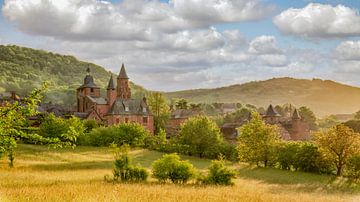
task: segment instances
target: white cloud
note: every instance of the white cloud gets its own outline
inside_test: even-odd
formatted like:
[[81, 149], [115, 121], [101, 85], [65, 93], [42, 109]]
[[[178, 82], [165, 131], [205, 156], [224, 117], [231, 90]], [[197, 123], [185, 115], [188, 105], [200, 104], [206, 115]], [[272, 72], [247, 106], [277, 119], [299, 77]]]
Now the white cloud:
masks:
[[346, 41], [342, 43], [336, 47], [336, 54], [337, 58], [344, 60], [359, 60], [360, 62], [360, 41]]
[[273, 22], [280, 31], [285, 34], [306, 38], [320, 38], [341, 37], [360, 36], [360, 18], [358, 10], [353, 9], [342, 5], [338, 5], [335, 7], [326, 4], [310, 3], [306, 7], [298, 9], [290, 8], [286, 10], [274, 17]]
[[[212, 25], [218, 23], [237, 22], [260, 19], [268, 14], [273, 6], [263, 6], [260, 1], [240, 0], [233, 1], [227, 0], [218, 1], [218, 0], [197, 1], [193, 0], [173, 0], [168, 3], [162, 3], [158, 1], [138, 0], [126, 0], [118, 4], [114, 4], [107, 1], [87, 0], [64, 0], [60, 1], [56, 0], [6, 0], [2, 9], [4, 16], [14, 23], [24, 32], [37, 35], [50, 36], [61, 39], [82, 41], [98, 40], [138, 40], [142, 41], [155, 40], [161, 38], [164, 33], [173, 33], [189, 29], [200, 28], [208, 28]], [[210, 8], [215, 13], [208, 13]]]
[[263, 35], [258, 37], [257, 37], [250, 42], [249, 48], [249, 52], [255, 54], [274, 54], [281, 53], [281, 50], [277, 47], [276, 40], [274, 36], [267, 36]]

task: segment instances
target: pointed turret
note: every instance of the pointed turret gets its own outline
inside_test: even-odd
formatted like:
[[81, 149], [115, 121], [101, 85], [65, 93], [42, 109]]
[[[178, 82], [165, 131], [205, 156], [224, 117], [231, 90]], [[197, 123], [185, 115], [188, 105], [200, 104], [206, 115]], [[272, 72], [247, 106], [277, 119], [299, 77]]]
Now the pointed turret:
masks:
[[113, 82], [113, 77], [111, 74], [111, 77], [110, 77], [108, 85], [107, 90], [115, 90], [114, 81]]
[[122, 64], [120, 72], [118, 78], [121, 79], [129, 79], [126, 72], [124, 65], [125, 64]]
[[294, 113], [293, 111], [292, 118], [293, 120], [297, 119], [301, 119], [301, 117], [297, 109], [295, 107]]
[[279, 116], [279, 115], [275, 110], [272, 105], [273, 104], [270, 104], [266, 112], [265, 116], [269, 117], [274, 116]]

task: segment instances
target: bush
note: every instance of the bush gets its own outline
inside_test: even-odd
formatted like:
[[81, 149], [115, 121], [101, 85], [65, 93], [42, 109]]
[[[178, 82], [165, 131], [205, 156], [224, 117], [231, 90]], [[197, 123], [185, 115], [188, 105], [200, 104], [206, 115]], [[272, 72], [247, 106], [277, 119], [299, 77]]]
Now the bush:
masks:
[[307, 142], [283, 142], [276, 145], [275, 160], [277, 164], [281, 169], [290, 170], [294, 170], [307, 172], [324, 173], [331, 173], [333, 170], [330, 162], [323, 156], [321, 154], [317, 147], [313, 143]]
[[78, 118], [73, 116], [69, 119], [64, 119], [59, 117], [55, 117], [55, 115], [51, 113], [46, 117], [44, 119], [39, 127], [39, 135], [40, 135], [47, 138], [57, 138], [61, 141], [65, 142], [69, 142], [71, 144], [75, 144], [78, 140], [80, 138], [84, 135], [85, 129], [83, 122]]
[[349, 160], [346, 171], [347, 171], [347, 176], [351, 179], [357, 181], [360, 179], [360, 155], [353, 155]]
[[184, 184], [195, 176], [195, 170], [192, 164], [187, 161], [183, 161], [179, 159], [181, 158], [176, 154], [165, 154], [162, 158], [155, 161], [152, 166], [153, 170], [153, 177], [157, 179], [160, 182], [165, 182], [169, 180], [173, 183], [180, 183]]
[[131, 159], [128, 154], [128, 150], [126, 146], [123, 146], [120, 151], [117, 152], [116, 157], [114, 164], [114, 168], [113, 173], [114, 177], [114, 181], [131, 182], [135, 182], [146, 181], [147, 179], [149, 174], [148, 174], [147, 170], [139, 166], [133, 166], [131, 160]]
[[84, 126], [86, 130], [85, 129], [85, 133], [89, 133], [94, 129], [99, 127], [99, 124], [96, 120], [92, 119], [90, 120], [85, 120], [84, 122]]
[[148, 135], [148, 131], [139, 124], [135, 123], [125, 123], [118, 125], [105, 127], [101, 127], [94, 129], [88, 134], [83, 136], [81, 143], [85, 145], [98, 146], [108, 146], [111, 144], [122, 145], [127, 144], [131, 146], [141, 146], [144, 144], [144, 140]]
[[213, 160], [211, 166], [207, 169], [209, 169], [209, 174], [205, 178], [200, 180], [201, 182], [205, 184], [224, 185], [233, 185], [232, 179], [236, 178], [236, 174], [235, 171], [231, 170], [226, 167], [223, 159], [222, 158], [219, 160]]

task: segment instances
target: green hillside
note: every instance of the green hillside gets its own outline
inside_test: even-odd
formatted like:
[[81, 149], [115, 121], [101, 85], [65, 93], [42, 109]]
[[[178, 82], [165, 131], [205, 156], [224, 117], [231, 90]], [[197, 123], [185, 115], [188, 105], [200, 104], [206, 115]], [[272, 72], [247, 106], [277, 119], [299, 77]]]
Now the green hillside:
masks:
[[[86, 68], [90, 67], [96, 83], [104, 92], [111, 73], [105, 70], [104, 68], [94, 64], [77, 60], [76, 57], [57, 54], [40, 50], [16, 46], [8, 46], [0, 45], [0, 91], [15, 91], [22, 96], [24, 96], [32, 89], [41, 85], [45, 81], [49, 81], [49, 91], [46, 95], [46, 100], [61, 104], [72, 105], [75, 103], [75, 96], [76, 88], [80, 86], [86, 73]], [[132, 91], [135, 96], [139, 96], [145, 91], [142, 87], [131, 84]]]
[[353, 113], [360, 109], [360, 88], [344, 85], [333, 81], [316, 79], [311, 80], [287, 78], [273, 78], [273, 79], [262, 81], [251, 82], [240, 85], [235, 85], [213, 89], [202, 89], [181, 91], [166, 93], [166, 97], [170, 99], [175, 98], [184, 98], [192, 102], [221, 102], [228, 103], [237, 102], [254, 104], [259, 107], [261, 106], [266, 107], [271, 103], [274, 104], [280, 104], [291, 103], [297, 106], [308, 106], [319, 116], [330, 114]]

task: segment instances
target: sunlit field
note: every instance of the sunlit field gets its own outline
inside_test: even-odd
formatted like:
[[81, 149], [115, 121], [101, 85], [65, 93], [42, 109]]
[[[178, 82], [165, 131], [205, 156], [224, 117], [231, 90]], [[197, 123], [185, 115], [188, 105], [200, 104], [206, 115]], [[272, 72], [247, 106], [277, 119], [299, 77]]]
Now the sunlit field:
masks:
[[[107, 148], [83, 147], [78, 147], [74, 149], [49, 149], [45, 146], [19, 145], [16, 155], [15, 167], [11, 169], [7, 167], [6, 159], [2, 159], [0, 165], [0, 201], [360, 201], [360, 187], [349, 183], [344, 179], [330, 176], [270, 169], [260, 169], [252, 168], [246, 165], [229, 164], [232, 168], [238, 169], [239, 173], [234, 186], [225, 187], [215, 186], [158, 184], [154, 179], [150, 179], [148, 183], [142, 184], [125, 184], [106, 182], [103, 176], [111, 177], [113, 156], [111, 150]], [[161, 157], [162, 153], [139, 149], [131, 152], [135, 164], [139, 164], [150, 169], [152, 162]], [[183, 156], [183, 159], [188, 159], [199, 169], [205, 172], [211, 161], [202, 159]]]

